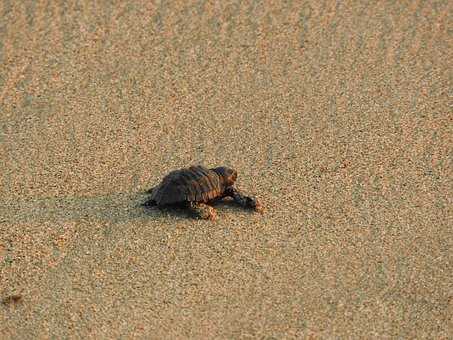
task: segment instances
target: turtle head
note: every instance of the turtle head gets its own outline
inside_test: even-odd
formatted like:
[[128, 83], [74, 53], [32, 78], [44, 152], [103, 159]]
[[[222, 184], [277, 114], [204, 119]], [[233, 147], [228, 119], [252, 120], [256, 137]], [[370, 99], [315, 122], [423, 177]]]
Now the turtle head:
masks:
[[211, 169], [212, 170], [218, 174], [222, 181], [225, 186], [225, 187], [232, 186], [235, 182], [237, 178], [237, 174], [236, 170], [226, 167], [219, 167]]

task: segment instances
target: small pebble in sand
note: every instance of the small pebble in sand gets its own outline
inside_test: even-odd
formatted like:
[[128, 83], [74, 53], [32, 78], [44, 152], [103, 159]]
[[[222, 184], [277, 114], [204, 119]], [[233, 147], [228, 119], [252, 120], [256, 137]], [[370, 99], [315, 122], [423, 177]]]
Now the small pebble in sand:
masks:
[[10, 295], [3, 298], [2, 297], [1, 304], [8, 306], [6, 305], [16, 304], [22, 301], [22, 296], [17, 294], [13, 295]]

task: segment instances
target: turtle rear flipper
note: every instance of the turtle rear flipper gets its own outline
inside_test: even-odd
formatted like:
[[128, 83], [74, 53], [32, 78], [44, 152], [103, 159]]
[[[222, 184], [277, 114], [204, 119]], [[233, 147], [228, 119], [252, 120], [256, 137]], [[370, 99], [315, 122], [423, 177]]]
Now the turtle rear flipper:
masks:
[[145, 194], [150, 195], [152, 196], [146, 200], [142, 205], [142, 206], [146, 207], [150, 207], [157, 206], [157, 202], [155, 200], [153, 196], [153, 193], [155, 189], [155, 187], [153, 187], [145, 191]]
[[157, 202], [153, 199], [148, 199], [148, 200], [141, 204], [144, 207], [153, 207], [157, 206]]
[[149, 189], [144, 192], [146, 194], [152, 194], [155, 188], [156, 187], [153, 187]]

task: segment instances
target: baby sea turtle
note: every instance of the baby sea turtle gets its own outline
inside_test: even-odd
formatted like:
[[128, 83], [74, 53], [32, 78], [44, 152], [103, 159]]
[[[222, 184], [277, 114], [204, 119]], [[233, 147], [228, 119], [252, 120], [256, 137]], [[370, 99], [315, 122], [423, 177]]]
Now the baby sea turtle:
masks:
[[246, 196], [236, 189], [233, 186], [237, 178], [237, 172], [233, 169], [226, 167], [220, 167], [209, 169], [203, 166], [199, 165], [172, 171], [164, 177], [160, 184], [146, 192], [152, 195], [144, 204], [146, 206], [156, 206], [161, 207], [165, 206], [178, 205], [186, 207], [191, 211], [193, 215], [199, 218], [212, 220], [216, 220], [216, 212], [214, 208], [207, 204], [230, 196], [236, 203], [245, 208], [249, 208], [261, 213], [263, 212], [263, 208], [259, 201], [253, 197]]

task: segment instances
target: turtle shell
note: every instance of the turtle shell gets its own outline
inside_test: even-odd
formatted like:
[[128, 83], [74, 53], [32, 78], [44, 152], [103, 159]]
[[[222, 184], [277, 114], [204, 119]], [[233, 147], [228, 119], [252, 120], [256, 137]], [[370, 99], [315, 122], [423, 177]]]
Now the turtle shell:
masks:
[[222, 192], [222, 183], [217, 173], [212, 170], [208, 169], [203, 166], [191, 166], [191, 167], [173, 171], [164, 177], [162, 181], [152, 192], [151, 199], [153, 200], [159, 205], [175, 204], [187, 201], [200, 202], [207, 202], [220, 196]]

